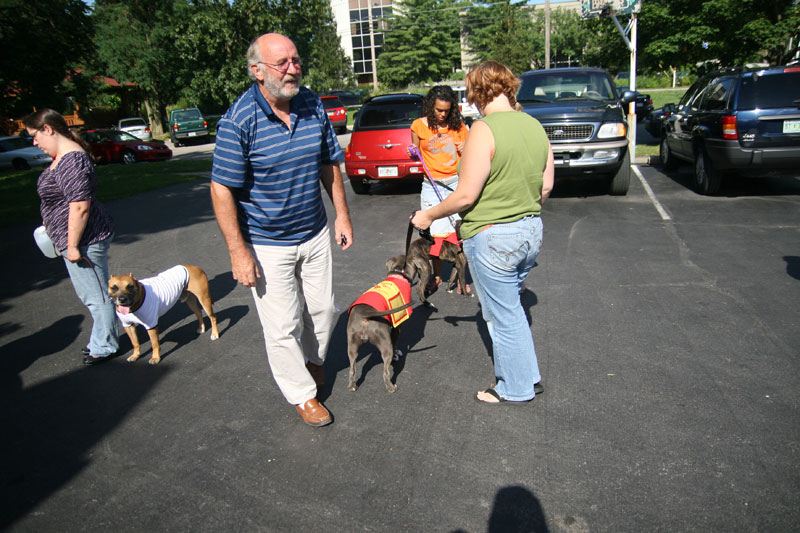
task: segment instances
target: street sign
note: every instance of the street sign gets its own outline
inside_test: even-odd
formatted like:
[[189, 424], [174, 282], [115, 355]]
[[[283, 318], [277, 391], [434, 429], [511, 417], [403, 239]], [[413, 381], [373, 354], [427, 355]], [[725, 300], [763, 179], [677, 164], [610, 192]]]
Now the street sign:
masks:
[[581, 18], [586, 19], [602, 16], [619, 15], [629, 15], [633, 13], [639, 13], [641, 9], [641, 0], [581, 0]]

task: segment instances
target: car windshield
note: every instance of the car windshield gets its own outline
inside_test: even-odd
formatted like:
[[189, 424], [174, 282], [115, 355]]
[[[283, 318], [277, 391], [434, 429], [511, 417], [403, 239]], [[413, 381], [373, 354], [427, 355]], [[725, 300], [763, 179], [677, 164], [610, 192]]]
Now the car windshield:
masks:
[[146, 122], [142, 119], [125, 119], [120, 121], [120, 127], [129, 127], [142, 126], [146, 126]]
[[409, 127], [414, 120], [422, 116], [422, 99], [418, 100], [410, 100], [379, 102], [373, 102], [366, 105], [359, 114], [358, 129], [378, 129], [388, 127]]
[[333, 98], [322, 98], [321, 100], [323, 104], [324, 109], [340, 108], [344, 106], [338, 97]]
[[769, 73], [762, 75], [744, 76], [742, 82], [738, 108], [747, 109], [791, 108], [800, 106], [800, 71], [791, 72]]
[[119, 142], [140, 141], [140, 139], [128, 133], [121, 131], [108, 131], [104, 133], [115, 141]]
[[517, 101], [522, 102], [544, 102], [564, 100], [610, 100], [616, 98], [616, 93], [607, 76], [601, 73], [584, 72], [562, 73], [538, 73], [522, 77], [522, 83], [517, 94]]
[[201, 113], [197, 109], [192, 110], [175, 111], [173, 115], [173, 120], [176, 121], [197, 120], [202, 119]]
[[0, 152], [4, 152], [33, 147], [32, 143], [20, 137], [16, 137], [14, 138], [0, 140]]

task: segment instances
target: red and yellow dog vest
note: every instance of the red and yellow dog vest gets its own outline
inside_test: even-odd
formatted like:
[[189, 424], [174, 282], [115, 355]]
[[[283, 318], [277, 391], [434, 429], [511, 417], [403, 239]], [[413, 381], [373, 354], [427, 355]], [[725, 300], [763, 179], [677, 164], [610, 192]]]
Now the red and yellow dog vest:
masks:
[[[379, 311], [387, 311], [402, 306], [411, 301], [411, 284], [405, 277], [399, 274], [390, 274], [387, 278], [376, 285], [363, 294], [352, 304], [348, 310], [348, 315], [353, 306], [360, 304], [365, 304]], [[410, 307], [387, 316], [390, 320], [393, 327], [396, 327], [409, 318], [412, 313], [412, 308]]]

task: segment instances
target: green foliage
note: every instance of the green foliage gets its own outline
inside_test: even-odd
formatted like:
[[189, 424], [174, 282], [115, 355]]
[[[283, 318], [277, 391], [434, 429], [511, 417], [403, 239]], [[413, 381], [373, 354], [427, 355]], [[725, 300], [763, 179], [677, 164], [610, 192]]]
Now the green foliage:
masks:
[[97, 29], [95, 40], [97, 47], [98, 57], [105, 69], [105, 73], [121, 83], [134, 82], [143, 93], [153, 133], [160, 134], [163, 130], [162, 118], [165, 114], [165, 106], [176, 99], [180, 91], [191, 78], [191, 71], [182, 65], [175, 44], [176, 23], [188, 15], [188, 6], [180, 0], [96, 0], [94, 16]]
[[[639, 61], [649, 69], [667, 71], [671, 67], [693, 66], [699, 62], [718, 59], [722, 66], [739, 65], [754, 61], [765, 61], [774, 64], [786, 63], [797, 49], [797, 41], [800, 34], [800, 6], [792, 0], [648, 0], [642, 3], [642, 12], [639, 18]], [[788, 46], [791, 38], [795, 47]]]
[[[212, 161], [208, 160], [174, 160], [163, 162], [138, 163], [131, 165], [116, 164], [97, 167], [98, 185], [98, 199], [103, 203], [175, 184], [198, 179], [210, 172]], [[36, 189], [36, 182], [43, 169], [32, 169], [24, 171], [11, 171], [0, 174], [0, 227], [4, 227], [40, 217], [39, 208], [40, 203]]]
[[488, 60], [494, 60], [504, 63], [516, 74], [530, 69], [536, 58], [537, 49], [543, 59], [544, 47], [543, 32], [534, 25], [530, 10], [521, 3], [514, 4], [509, 0], [488, 4], [474, 4], [467, 9], [463, 22], [463, 32], [467, 43], [478, 63]]
[[[581, 65], [584, 60], [584, 53], [587, 43], [592, 41], [594, 37], [588, 26], [580, 17], [579, 12], [559, 8], [551, 9], [550, 24], [550, 41], [551, 67], [557, 61], [576, 61]], [[534, 48], [534, 61], [537, 68], [543, 68], [545, 64], [545, 11], [541, 9], [535, 11], [533, 24]]]
[[400, 3], [395, 5], [395, 17], [390, 21], [389, 30], [386, 34], [378, 64], [378, 78], [381, 83], [389, 87], [403, 87], [412, 83], [429, 81], [436, 82], [446, 79], [460, 66], [460, 39], [458, 15], [458, 5], [455, 0], [404, 0]]
[[304, 83], [314, 90], [320, 92], [333, 88], [349, 86], [352, 81], [352, 72], [347, 59], [339, 44], [329, 3], [323, 0], [310, 0], [299, 3], [280, 0], [239, 0], [232, 3], [225, 0], [197, 0], [185, 20], [177, 21], [176, 44], [182, 63], [191, 67], [190, 81], [183, 90], [183, 96], [205, 111], [223, 111], [253, 82], [248, 76], [246, 53], [251, 41], [263, 33], [272, 32], [282, 33], [294, 41], [303, 60]]
[[0, 89], [0, 116], [15, 117], [32, 112], [34, 108], [51, 107], [58, 110], [64, 109], [67, 95], [62, 83], [74, 64], [91, 53], [93, 29], [85, 2], [81, 0], [53, 0], [41, 1], [19, 0], [1, 0], [0, 6]]

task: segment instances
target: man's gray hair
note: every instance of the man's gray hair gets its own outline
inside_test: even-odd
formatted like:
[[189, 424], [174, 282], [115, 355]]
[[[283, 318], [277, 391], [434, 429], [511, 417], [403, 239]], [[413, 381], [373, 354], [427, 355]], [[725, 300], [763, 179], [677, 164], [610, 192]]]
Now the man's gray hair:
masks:
[[251, 67], [252, 65], [256, 65], [259, 69], [258, 64], [261, 60], [260, 51], [258, 44], [259, 36], [254, 39], [249, 46], [247, 53], [247, 71], [249, 76], [252, 80], [256, 79]]

